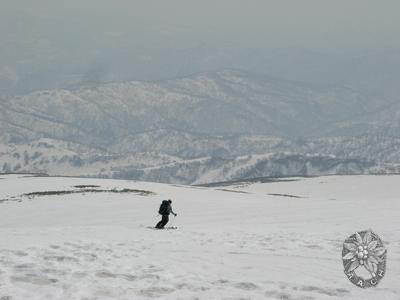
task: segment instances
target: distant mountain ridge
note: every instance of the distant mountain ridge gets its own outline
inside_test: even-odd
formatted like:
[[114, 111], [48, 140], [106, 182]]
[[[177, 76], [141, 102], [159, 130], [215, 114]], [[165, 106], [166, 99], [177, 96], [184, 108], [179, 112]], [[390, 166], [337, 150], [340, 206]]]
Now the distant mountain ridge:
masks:
[[[214, 156], [206, 156], [194, 159], [183, 159], [179, 157], [156, 153], [141, 153], [121, 155], [115, 155], [99, 152], [95, 150], [75, 144], [59, 142], [47, 139], [41, 139], [30, 144], [16, 145], [0, 145], [0, 171], [7, 173], [12, 172], [25, 173], [29, 172], [54, 175], [94, 177], [129, 179], [169, 183], [190, 184], [201, 184], [231, 180], [237, 180], [258, 177], [309, 176], [343, 174], [363, 174], [372, 173], [378, 170], [375, 162], [354, 158], [342, 158], [314, 154], [278, 153], [238, 156], [229, 158]], [[385, 173], [383, 169], [379, 173]]]
[[[371, 98], [353, 89], [340, 87], [315, 85], [260, 76], [236, 70], [222, 71], [196, 74], [188, 77], [155, 82], [132, 82], [104, 84], [70, 90], [52, 90], [35, 92], [27, 95], [0, 99], [0, 141], [3, 145], [0, 157], [0, 171], [37, 171], [60, 175], [65, 174], [126, 178], [168, 182], [191, 183], [205, 183], [209, 180], [235, 180], [241, 176], [304, 175], [332, 174], [340, 169], [330, 167], [329, 157], [335, 157], [342, 173], [367, 173], [375, 165], [400, 163], [400, 155], [397, 150], [400, 143], [400, 106], [387, 100]], [[268, 162], [262, 172], [255, 165], [245, 172], [239, 163], [240, 172], [234, 174], [233, 165], [244, 161], [241, 157], [249, 155], [263, 155]], [[275, 153], [292, 153], [285, 158], [293, 165], [285, 167], [287, 161], [275, 160], [269, 156]], [[304, 173], [304, 166], [311, 162], [315, 165], [326, 164], [317, 168], [309, 168]], [[27, 161], [21, 158], [25, 151], [29, 152]], [[190, 171], [185, 175], [178, 175], [186, 167]], [[357, 166], [348, 164], [355, 161]]]
[[306, 84], [251, 75], [243, 72], [229, 70], [218, 72], [199, 74], [190, 77], [159, 82], [135, 82], [104, 84], [96, 87], [73, 90], [56, 90], [35, 92], [24, 96], [2, 99], [0, 103], [2, 110], [0, 118], [3, 140], [27, 140], [48, 137], [82, 143], [88, 143], [92, 146], [110, 147], [133, 135], [155, 130], [177, 130], [189, 133], [211, 136], [246, 134], [254, 134], [281, 137], [318, 136], [319, 131], [332, 129], [333, 124], [375, 111], [381, 104], [348, 88], [310, 86]]

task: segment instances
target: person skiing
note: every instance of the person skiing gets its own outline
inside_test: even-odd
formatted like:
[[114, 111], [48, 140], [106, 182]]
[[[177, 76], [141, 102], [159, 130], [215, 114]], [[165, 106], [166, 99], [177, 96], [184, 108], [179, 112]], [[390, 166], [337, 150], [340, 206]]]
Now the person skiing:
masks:
[[174, 212], [173, 212], [171, 204], [172, 204], [172, 202], [169, 198], [169, 200], [163, 200], [160, 206], [159, 210], [159, 214], [162, 215], [162, 218], [160, 222], [159, 221], [155, 227], [155, 228], [159, 229], [163, 229], [166, 224], [167, 224], [169, 220], [169, 216], [171, 213], [175, 216], [177, 216], [178, 215]]

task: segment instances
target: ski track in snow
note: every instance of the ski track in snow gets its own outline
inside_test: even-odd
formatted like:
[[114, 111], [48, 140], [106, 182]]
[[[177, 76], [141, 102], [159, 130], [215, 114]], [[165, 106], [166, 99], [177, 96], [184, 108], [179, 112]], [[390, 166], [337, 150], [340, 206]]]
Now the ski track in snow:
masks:
[[[374, 214], [368, 208], [356, 219], [351, 219], [353, 206], [358, 207], [361, 200], [376, 197], [367, 191], [344, 211], [342, 201], [355, 190], [353, 186], [342, 192], [340, 184], [348, 180], [354, 185], [367, 181], [373, 181], [375, 177], [318, 178], [282, 183], [248, 185], [237, 189], [249, 193], [245, 194], [214, 189], [177, 187], [167, 185], [122, 181], [70, 178], [24, 178], [2, 175], [0, 197], [9, 197], [31, 191], [64, 189], [78, 183], [100, 185], [105, 188], [115, 187], [140, 188], [158, 193], [147, 197], [136, 195], [76, 195], [44, 197], [0, 204], [0, 300], [51, 299], [91, 300], [98, 299], [284, 299], [292, 300], [333, 299], [400, 299], [398, 280], [400, 276], [400, 233], [395, 209], [400, 207], [389, 198], [390, 191], [376, 191], [386, 195], [379, 205], [393, 205], [381, 211], [376, 223], [378, 234], [382, 232], [389, 252], [388, 272], [378, 288], [367, 290], [358, 289], [348, 282], [342, 270], [341, 249], [343, 241], [352, 231], [369, 222]], [[179, 214], [174, 223], [179, 230], [152, 230], [146, 227], [157, 221], [154, 212], [164, 196], [174, 198], [174, 208]], [[400, 177], [376, 177], [375, 181], [384, 188], [400, 181]], [[336, 189], [337, 193], [324, 199], [328, 212], [321, 216], [323, 190]], [[266, 192], [308, 196], [304, 199], [297, 199], [268, 196]], [[193, 216], [194, 205], [201, 205], [203, 210], [197, 216]], [[321, 181], [329, 185], [320, 190]], [[375, 204], [368, 202], [373, 211]]]

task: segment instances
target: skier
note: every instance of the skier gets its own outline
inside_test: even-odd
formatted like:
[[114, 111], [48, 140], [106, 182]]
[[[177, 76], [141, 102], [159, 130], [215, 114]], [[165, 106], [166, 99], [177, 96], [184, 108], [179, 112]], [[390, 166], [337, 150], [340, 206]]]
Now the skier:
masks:
[[174, 216], [178, 216], [177, 215], [172, 209], [172, 205], [171, 207], [172, 201], [170, 200], [163, 200], [160, 206], [159, 213], [162, 217], [161, 221], [157, 223], [158, 224], [154, 227], [158, 229], [163, 229], [166, 224], [168, 223], [169, 219], [169, 215], [171, 212]]

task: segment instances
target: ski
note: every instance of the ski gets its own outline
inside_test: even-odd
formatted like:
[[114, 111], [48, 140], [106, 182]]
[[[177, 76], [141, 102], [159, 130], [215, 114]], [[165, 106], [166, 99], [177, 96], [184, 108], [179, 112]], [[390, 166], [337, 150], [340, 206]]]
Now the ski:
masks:
[[162, 228], [158, 228], [150, 226], [149, 226], [146, 228], [157, 230], [174, 230], [179, 228], [175, 226], [166, 227]]

